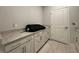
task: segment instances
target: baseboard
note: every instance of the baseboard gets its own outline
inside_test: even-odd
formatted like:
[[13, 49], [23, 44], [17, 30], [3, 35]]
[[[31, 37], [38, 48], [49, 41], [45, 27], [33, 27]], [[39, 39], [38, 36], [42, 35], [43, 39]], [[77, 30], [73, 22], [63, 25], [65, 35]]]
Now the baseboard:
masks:
[[55, 41], [66, 45], [69, 45], [69, 43], [59, 41], [54, 39], [50, 39], [51, 41]]

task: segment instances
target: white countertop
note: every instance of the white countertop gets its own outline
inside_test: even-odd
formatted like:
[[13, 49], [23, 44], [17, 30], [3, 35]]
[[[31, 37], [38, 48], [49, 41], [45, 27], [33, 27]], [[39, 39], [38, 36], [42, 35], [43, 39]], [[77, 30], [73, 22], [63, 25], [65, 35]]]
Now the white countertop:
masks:
[[10, 32], [5, 32], [0, 35], [1, 39], [0, 37], [1, 43], [2, 45], [3, 43], [3, 45], [8, 43], [14, 41], [23, 37], [26, 37], [34, 33], [32, 32], [27, 32], [17, 31], [14, 31]]
[[25, 33], [17, 34], [16, 36], [16, 34], [9, 37], [5, 37], [2, 41], [2, 44], [6, 44], [10, 42], [14, 41], [23, 37], [28, 36], [34, 33], [23, 32]]
[[27, 37], [38, 32], [41, 32], [42, 30], [34, 32], [15, 32], [5, 33], [2, 35], [1, 44], [4, 45], [6, 44], [14, 41], [24, 37]]
[[[27, 37], [32, 34], [39, 32], [40, 31], [33, 32], [23, 32], [22, 28], [21, 30], [18, 30], [8, 31], [1, 33], [0, 32], [0, 36], [1, 44], [5, 45], [6, 44], [19, 39], [25, 37]], [[39, 30], [41, 31], [43, 30]], [[47, 28], [47, 27], [46, 26], [46, 28]]]

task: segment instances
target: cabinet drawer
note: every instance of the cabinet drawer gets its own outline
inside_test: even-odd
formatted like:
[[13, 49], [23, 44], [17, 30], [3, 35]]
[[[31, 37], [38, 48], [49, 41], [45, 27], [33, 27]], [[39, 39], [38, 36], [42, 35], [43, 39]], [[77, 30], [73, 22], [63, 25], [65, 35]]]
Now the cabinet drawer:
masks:
[[32, 39], [32, 36], [28, 37], [26, 37], [21, 39], [21, 40], [15, 42], [5, 46], [5, 52], [9, 52], [9, 51], [13, 50], [26, 42], [27, 42]]

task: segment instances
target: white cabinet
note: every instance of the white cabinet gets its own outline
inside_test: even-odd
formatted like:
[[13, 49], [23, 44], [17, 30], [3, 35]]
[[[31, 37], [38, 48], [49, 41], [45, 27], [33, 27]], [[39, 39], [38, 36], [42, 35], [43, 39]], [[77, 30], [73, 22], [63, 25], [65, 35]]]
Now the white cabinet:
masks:
[[26, 48], [24, 44], [20, 46], [9, 52], [7, 53], [24, 53]]
[[31, 41], [27, 42], [13, 50], [8, 53], [34, 53], [34, 43], [32, 39]]
[[33, 39], [30, 41], [25, 43], [25, 48], [26, 46], [25, 50], [25, 53], [34, 53], [35, 51], [35, 44]]
[[14, 53], [12, 52], [18, 53], [22, 53], [20, 52], [26, 53], [30, 52], [28, 53], [32, 52], [30, 53], [34, 52], [34, 41], [33, 43], [34, 39], [33, 41], [33, 36], [29, 36], [31, 37], [27, 37], [23, 38], [20, 40], [13, 43], [11, 43], [5, 46], [5, 52]]
[[49, 38], [49, 35], [48, 30], [44, 30], [34, 35], [35, 43], [35, 51], [37, 52], [45, 43]]
[[74, 42], [75, 42], [76, 38], [75, 40], [76, 32], [75, 30], [78, 28], [79, 28], [79, 6], [73, 6], [75, 7], [71, 6], [73, 7], [69, 7], [69, 14], [70, 26], [70, 31], [71, 41]]
[[40, 32], [34, 35], [35, 45], [35, 52], [36, 52], [41, 48], [42, 42], [41, 44], [42, 40], [42, 32]]
[[75, 44], [77, 52], [79, 52], [79, 32], [76, 32], [75, 37]]
[[39, 51], [39, 50], [45, 43], [49, 38], [49, 30], [47, 29], [43, 30], [41, 30], [32, 34], [27, 37], [24, 37], [17, 40], [13, 42], [7, 43], [9, 44], [4, 45], [4, 51], [7, 53], [33, 53]]
[[49, 39], [49, 35], [50, 35], [49, 29], [47, 29], [43, 31], [42, 34], [42, 39], [41, 43], [43, 44]]

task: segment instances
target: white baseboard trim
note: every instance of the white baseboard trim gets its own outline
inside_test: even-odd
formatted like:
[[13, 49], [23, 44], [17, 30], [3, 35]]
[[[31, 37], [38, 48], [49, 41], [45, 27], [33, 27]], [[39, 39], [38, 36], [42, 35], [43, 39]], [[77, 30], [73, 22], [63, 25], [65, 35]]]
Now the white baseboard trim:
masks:
[[49, 39], [52, 41], [55, 41], [59, 43], [66, 44], [64, 45], [69, 45], [69, 43], [64, 42], [53, 39]]

